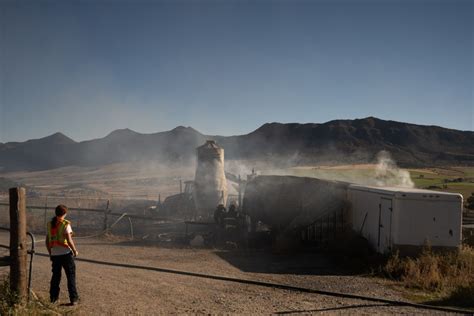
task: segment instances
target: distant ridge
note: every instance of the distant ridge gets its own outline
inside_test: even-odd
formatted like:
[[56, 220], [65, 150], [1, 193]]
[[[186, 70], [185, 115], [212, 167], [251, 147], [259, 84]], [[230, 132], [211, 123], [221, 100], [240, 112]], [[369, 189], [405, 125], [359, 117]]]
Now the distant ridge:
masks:
[[140, 135], [140, 134], [130, 129], [126, 128], [124, 129], [118, 129], [114, 131], [113, 131], [106, 136], [104, 137], [107, 138], [113, 138], [128, 137], [133, 136]]
[[266, 123], [254, 131], [244, 135], [224, 137], [203, 135], [191, 127], [179, 126], [169, 131], [147, 134], [143, 134], [127, 129], [115, 130], [103, 138], [80, 142], [76, 142], [63, 134], [58, 133], [42, 138], [24, 142], [0, 144], [0, 171], [41, 170], [73, 165], [84, 166], [96, 166], [119, 162], [138, 161], [155, 161], [175, 163], [190, 162], [194, 157], [196, 147], [204, 143], [206, 139], [214, 139], [224, 148], [226, 159], [261, 159], [288, 162], [294, 164], [319, 163], [350, 163], [371, 162], [379, 150], [388, 150], [399, 164], [406, 166], [474, 165], [474, 132], [449, 129], [436, 126], [426, 126], [367, 117], [362, 119], [348, 120], [336, 120], [323, 123], [309, 123], [305, 124], [291, 123]]

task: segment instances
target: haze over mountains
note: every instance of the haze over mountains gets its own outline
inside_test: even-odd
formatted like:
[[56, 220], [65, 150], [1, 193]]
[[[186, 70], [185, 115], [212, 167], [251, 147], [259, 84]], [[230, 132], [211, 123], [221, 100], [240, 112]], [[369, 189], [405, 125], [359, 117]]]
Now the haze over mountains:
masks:
[[336, 120], [320, 124], [297, 124], [267, 123], [249, 134], [229, 137], [204, 135], [192, 128], [179, 126], [169, 131], [150, 134], [141, 134], [128, 129], [116, 130], [103, 138], [80, 142], [75, 141], [60, 133], [39, 139], [20, 142], [0, 143], [0, 172], [44, 170], [67, 166], [97, 166], [120, 162], [141, 161], [155, 161], [172, 164], [187, 163], [195, 159], [195, 148], [209, 139], [214, 139], [225, 151], [225, 160], [243, 159], [267, 160], [277, 164], [305, 164], [316, 163], [327, 164], [372, 162], [376, 154], [381, 150], [387, 150], [400, 165], [409, 166], [474, 165], [474, 131], [461, 131], [434, 126], [424, 126], [369, 117], [364, 119], [346, 120]]

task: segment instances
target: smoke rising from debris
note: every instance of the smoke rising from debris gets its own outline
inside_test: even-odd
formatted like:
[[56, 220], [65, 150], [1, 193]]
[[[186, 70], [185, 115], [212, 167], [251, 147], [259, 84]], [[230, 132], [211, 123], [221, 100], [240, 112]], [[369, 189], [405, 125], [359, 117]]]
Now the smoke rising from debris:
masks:
[[338, 158], [334, 159], [332, 165], [300, 165], [296, 163], [292, 165], [287, 165], [276, 160], [270, 161], [260, 161], [256, 160], [252, 161], [226, 161], [226, 170], [230, 169], [237, 174], [250, 174], [253, 167], [257, 173], [263, 175], [282, 175], [319, 178], [320, 179], [341, 181], [363, 185], [376, 186], [393, 186], [398, 187], [413, 188], [414, 184], [408, 171], [400, 168], [392, 158], [389, 152], [385, 151], [380, 151], [376, 156], [375, 162], [368, 163], [369, 152], [364, 154], [367, 158], [367, 163], [357, 164], [353, 164], [335, 163]]
[[375, 170], [375, 177], [377, 186], [393, 186], [400, 187], [413, 188], [414, 184], [410, 177], [410, 175], [408, 171], [400, 169], [392, 158], [389, 152], [385, 151], [382, 151], [377, 154], [377, 164]]

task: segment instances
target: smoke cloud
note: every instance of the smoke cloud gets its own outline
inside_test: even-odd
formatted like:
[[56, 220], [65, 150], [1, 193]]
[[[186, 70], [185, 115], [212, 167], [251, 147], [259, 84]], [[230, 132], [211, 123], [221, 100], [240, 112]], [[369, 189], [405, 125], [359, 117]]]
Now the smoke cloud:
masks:
[[398, 187], [413, 188], [414, 184], [411, 179], [409, 171], [401, 169], [393, 159], [388, 151], [380, 151], [376, 156], [375, 162], [368, 163], [369, 152], [363, 155], [368, 158], [366, 163], [358, 164], [348, 164], [337, 159], [344, 154], [333, 155], [333, 160], [331, 165], [316, 164], [304, 165], [293, 164], [292, 166], [287, 166], [275, 160], [271, 161], [236, 161], [226, 162], [226, 171], [227, 167], [237, 174], [250, 174], [253, 167], [258, 174], [267, 175], [287, 175], [305, 177], [311, 177], [328, 180], [333, 180], [372, 186], [391, 186]]
[[377, 186], [395, 186], [400, 187], [413, 188], [414, 184], [410, 177], [410, 175], [408, 171], [400, 169], [392, 158], [389, 152], [385, 151], [382, 151], [377, 154], [377, 164], [375, 170], [375, 177]]

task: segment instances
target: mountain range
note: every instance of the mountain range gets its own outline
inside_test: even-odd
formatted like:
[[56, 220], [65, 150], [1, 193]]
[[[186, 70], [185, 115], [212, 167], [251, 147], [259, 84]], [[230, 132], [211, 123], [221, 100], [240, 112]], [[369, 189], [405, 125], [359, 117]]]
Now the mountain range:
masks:
[[267, 123], [249, 134], [234, 136], [221, 136], [205, 135], [190, 127], [179, 126], [169, 131], [147, 134], [138, 133], [128, 129], [115, 130], [104, 138], [77, 142], [59, 132], [47, 137], [21, 142], [0, 143], [0, 172], [44, 170], [67, 166], [99, 166], [120, 162], [143, 161], [158, 161], [164, 163], [186, 163], [195, 158], [195, 148], [209, 139], [215, 140], [225, 151], [225, 159], [255, 159], [295, 165], [315, 163], [332, 164], [372, 162], [377, 153], [382, 150], [389, 151], [396, 162], [403, 166], [420, 167], [450, 165], [474, 165], [474, 132], [449, 129], [436, 126], [424, 126], [369, 117], [355, 120], [337, 120], [321, 123], [297, 124]]

